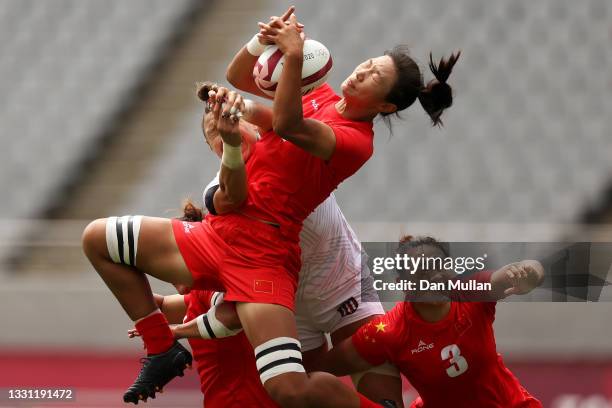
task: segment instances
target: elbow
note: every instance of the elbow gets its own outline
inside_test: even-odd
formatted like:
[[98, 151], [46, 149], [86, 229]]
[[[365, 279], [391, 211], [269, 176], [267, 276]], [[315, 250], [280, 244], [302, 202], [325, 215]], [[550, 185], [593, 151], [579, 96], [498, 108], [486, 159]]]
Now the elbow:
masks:
[[237, 210], [245, 203], [247, 196], [246, 192], [243, 193], [230, 194], [226, 194], [225, 198], [221, 204], [216, 206], [216, 211], [218, 215], [226, 214]]
[[247, 196], [246, 192], [238, 194], [234, 195], [236, 196], [230, 197], [230, 204], [234, 209], [238, 209], [239, 208], [243, 205], [246, 200]]
[[275, 134], [282, 138], [285, 138], [287, 132], [286, 131], [286, 127], [282, 124], [277, 122], [279, 121], [275, 120], [274, 120], [272, 125], [273, 131]]
[[238, 88], [238, 79], [236, 75], [233, 71], [231, 66], [229, 66], [226, 71], [226, 80], [233, 86], [237, 88]]
[[275, 117], [272, 124], [273, 130], [276, 134], [282, 138], [287, 138], [291, 134], [296, 134], [296, 129], [299, 125], [295, 124], [295, 122], [291, 123], [291, 121], [285, 120], [281, 118], [277, 118]]

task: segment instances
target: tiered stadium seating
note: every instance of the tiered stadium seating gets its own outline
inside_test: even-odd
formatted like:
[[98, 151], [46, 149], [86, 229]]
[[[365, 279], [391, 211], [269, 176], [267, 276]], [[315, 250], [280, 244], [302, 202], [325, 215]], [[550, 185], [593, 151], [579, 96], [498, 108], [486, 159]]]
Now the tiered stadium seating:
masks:
[[190, 0], [166, 1], [162, 0], [108, 1], [56, 0], [52, 1], [4, 0], [0, 4], [0, 36], [2, 40], [2, 57], [0, 61], [0, 144], [0, 162], [3, 170], [0, 174], [0, 187], [3, 192], [0, 202], [0, 218], [32, 217], [56, 199], [60, 188], [77, 170], [76, 164], [94, 151], [100, 135], [105, 131], [113, 115], [125, 107], [129, 95], [176, 27], [197, 2]]

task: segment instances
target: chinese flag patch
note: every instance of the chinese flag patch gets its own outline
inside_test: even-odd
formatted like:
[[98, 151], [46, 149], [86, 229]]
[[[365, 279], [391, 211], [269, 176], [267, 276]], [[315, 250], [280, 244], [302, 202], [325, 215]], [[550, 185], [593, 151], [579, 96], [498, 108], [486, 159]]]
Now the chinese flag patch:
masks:
[[255, 292], [262, 293], [273, 294], [273, 283], [272, 281], [264, 280], [254, 280], [254, 290]]

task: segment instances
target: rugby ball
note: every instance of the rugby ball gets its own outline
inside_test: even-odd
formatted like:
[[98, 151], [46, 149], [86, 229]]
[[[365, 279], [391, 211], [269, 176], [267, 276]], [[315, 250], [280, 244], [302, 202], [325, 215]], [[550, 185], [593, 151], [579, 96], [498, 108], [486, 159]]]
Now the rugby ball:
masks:
[[[303, 55], [304, 61], [303, 61], [301, 90], [303, 95], [325, 82], [333, 64], [331, 55], [328, 49], [320, 42], [310, 39], [304, 40]], [[257, 61], [253, 70], [253, 76], [256, 84], [261, 91], [270, 96], [274, 97], [277, 86], [282, 70], [284, 62], [284, 57], [282, 53], [276, 45], [268, 45]]]

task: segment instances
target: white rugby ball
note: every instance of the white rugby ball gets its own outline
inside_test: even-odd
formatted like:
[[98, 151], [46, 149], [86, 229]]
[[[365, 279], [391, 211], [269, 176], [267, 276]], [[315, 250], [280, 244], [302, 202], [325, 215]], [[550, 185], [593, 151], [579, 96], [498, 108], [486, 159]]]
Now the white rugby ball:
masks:
[[[328, 49], [320, 42], [310, 39], [305, 39], [303, 51], [304, 57], [302, 72], [302, 83], [301, 90], [303, 95], [325, 82], [333, 64], [331, 55]], [[274, 97], [277, 86], [282, 70], [284, 63], [284, 57], [282, 53], [276, 45], [268, 45], [257, 61], [253, 70], [253, 76], [256, 84], [261, 91], [270, 96]]]

